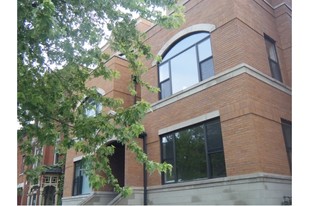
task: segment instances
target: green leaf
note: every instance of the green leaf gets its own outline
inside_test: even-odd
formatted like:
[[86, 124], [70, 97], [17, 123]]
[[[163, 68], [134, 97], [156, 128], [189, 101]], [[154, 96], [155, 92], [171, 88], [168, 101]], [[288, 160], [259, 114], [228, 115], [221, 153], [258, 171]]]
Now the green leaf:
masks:
[[[184, 22], [183, 7], [178, 5], [176, 1], [164, 0], [96, 1], [62, 1], [42, 0], [35, 4], [31, 1], [25, 1], [17, 0], [18, 11], [17, 26], [17, 72], [18, 76], [17, 107], [18, 120], [22, 127], [18, 132], [18, 141], [21, 152], [26, 156], [26, 162], [29, 166], [42, 157], [33, 155], [34, 147], [39, 146], [56, 145], [58, 150], [64, 155], [70, 149], [81, 152], [86, 156], [87, 166], [85, 171], [89, 176], [90, 183], [94, 188], [98, 189], [107, 184], [113, 185], [115, 191], [127, 196], [133, 192], [128, 187], [121, 188], [117, 180], [113, 175], [109, 163], [108, 157], [113, 154], [114, 148], [102, 144], [113, 136], [122, 144], [127, 146], [137, 157], [137, 162], [146, 163], [148, 169], [152, 172], [156, 170], [160, 172], [170, 170], [171, 166], [150, 161], [136, 142], [138, 135], [145, 130], [141, 122], [151, 108], [150, 104], [142, 100], [128, 107], [121, 99], [111, 98], [107, 96], [99, 97], [93, 89], [87, 87], [86, 83], [93, 78], [101, 76], [106, 80], [112, 80], [120, 77], [120, 73], [106, 64], [111, 55], [102, 53], [101, 40], [109, 38], [108, 43], [112, 49], [125, 55], [128, 66], [128, 72], [136, 77], [136, 82], [128, 86], [128, 91], [133, 95], [138, 95], [133, 84], [138, 84], [152, 92], [158, 92], [159, 89], [143, 81], [142, 75], [149, 69], [144, 65], [145, 59], [154, 59], [150, 46], [145, 44], [146, 35], [138, 31], [135, 27], [137, 20], [133, 18], [132, 11], [144, 18], [166, 28], [175, 28]], [[85, 108], [85, 96], [101, 103], [103, 108], [115, 111], [113, 115], [103, 112], [94, 117], [88, 117], [84, 114]], [[37, 181], [44, 168], [43, 165], [33, 170], [29, 169], [26, 173], [30, 181]], [[152, 8], [166, 8], [175, 11], [169, 16], [163, 15], [161, 11]], [[126, 8], [127, 12], [119, 8]], [[158, 56], [157, 61], [162, 60]], [[107, 33], [111, 33], [110, 37]]]

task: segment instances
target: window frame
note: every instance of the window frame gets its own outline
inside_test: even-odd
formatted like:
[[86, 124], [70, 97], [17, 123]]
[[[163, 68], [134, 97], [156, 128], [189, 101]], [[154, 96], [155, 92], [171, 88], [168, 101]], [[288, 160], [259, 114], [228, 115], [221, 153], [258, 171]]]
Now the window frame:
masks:
[[[189, 37], [196, 34], [200, 34], [202, 33], [209, 34], [205, 37], [204, 37], [188, 47], [187, 47], [176, 54], [173, 55], [167, 59], [159, 63], [158, 61], [157, 65], [158, 83], [160, 90], [158, 94], [158, 98], [161, 100], [169, 97], [176, 93], [181, 92], [179, 91], [173, 93], [173, 82], [172, 71], [171, 60], [178, 56], [195, 47], [195, 51], [197, 64], [197, 74], [198, 82], [196, 83], [206, 80], [202, 78], [202, 71], [201, 64], [206, 61], [211, 59], [213, 64], [213, 56], [211, 44], [211, 37], [210, 32], [204, 31], [196, 31], [187, 34], [183, 36], [170, 45], [163, 54], [163, 58], [162, 59], [179, 43]], [[199, 50], [198, 46], [202, 43], [207, 41], [209, 40], [210, 41], [210, 45], [211, 55], [206, 58], [202, 60], [199, 59]], [[160, 79], [160, 66], [165, 64], [168, 64], [169, 74], [169, 78], [165, 79], [162, 82]], [[171, 93], [170, 95], [166, 97], [162, 97], [162, 84], [170, 80], [169, 84]], [[214, 63], [213, 65], [213, 74], [214, 72]], [[193, 85], [195, 85], [194, 84], [187, 86], [189, 87]]]
[[[43, 147], [34, 146], [34, 149], [33, 154], [37, 157], [42, 156], [43, 158]], [[40, 166], [41, 164], [42, 158], [40, 158], [36, 160], [35, 163], [32, 164], [32, 169], [34, 169]]]
[[[83, 112], [85, 116], [89, 118], [90, 117], [95, 117], [102, 113], [103, 109], [103, 105], [102, 103], [95, 100], [94, 98], [86, 97], [82, 104], [83, 106]], [[94, 112], [94, 114], [89, 114], [90, 112]]]
[[[292, 170], [292, 122], [288, 120], [286, 120], [281, 118], [281, 122], [282, 132], [284, 140], [285, 147], [287, 156], [290, 169], [291, 172]], [[284, 125], [286, 125], [290, 127], [291, 131], [290, 141], [291, 145], [288, 145], [288, 141], [287, 139], [288, 137], [284, 134], [286, 134], [285, 131]]]
[[[226, 177], [226, 164], [224, 150], [223, 140], [222, 135], [222, 131], [220, 117], [216, 117], [211, 119], [191, 125], [160, 135], [160, 150], [161, 160], [162, 164], [166, 160], [166, 157], [164, 160], [163, 138], [167, 137], [172, 135], [173, 147], [173, 160], [172, 158], [173, 165], [173, 169], [172, 173], [174, 172], [175, 177], [174, 180], [167, 181], [165, 175], [164, 171], [161, 176], [161, 183], [164, 184], [177, 184], [177, 183], [193, 181], [200, 179], [210, 179], [222, 177]], [[175, 133], [176, 133], [194, 128], [201, 126], [202, 125], [203, 127], [204, 148], [205, 150], [205, 157], [204, 157], [206, 162], [205, 169], [207, 168], [207, 170], [206, 177], [197, 178], [188, 180], [180, 181], [179, 180], [177, 168], [177, 164], [176, 153], [177, 149], [175, 143]], [[211, 151], [209, 151], [208, 146], [208, 142], [207, 126], [211, 125], [214, 124], [219, 124], [220, 127], [221, 139], [222, 146]], [[212, 170], [213, 169], [211, 165], [210, 154], [221, 153], [223, 154], [224, 166], [225, 174], [222, 176], [217, 176], [213, 177]]]
[[[267, 55], [270, 69], [272, 77], [277, 80], [281, 82], [283, 82], [282, 76], [281, 69], [279, 62], [279, 60], [276, 45], [276, 41], [274, 40], [269, 36], [264, 33], [264, 40], [265, 42]], [[277, 61], [273, 60], [270, 55], [268, 45], [269, 43], [274, 49], [275, 57]], [[277, 68], [277, 69], [272, 66], [272, 62]], [[279, 76], [277, 78], [276, 72]], [[278, 71], [274, 71], [274, 70], [278, 70]]]
[[[84, 160], [82, 159], [80, 160], [74, 161], [74, 168], [73, 172], [74, 172], [73, 178], [72, 191], [72, 196], [77, 196], [86, 194], [90, 194], [88, 193], [83, 193], [83, 187], [84, 181], [83, 183], [84, 178], [89, 178], [85, 175], [86, 174], [82, 172], [83, 168]], [[77, 178], [76, 176], [76, 168], [78, 163], [79, 165], [79, 174]], [[75, 184], [77, 184], [77, 191], [75, 191]], [[89, 189], [92, 190], [92, 189], [89, 185]], [[80, 178], [77, 180], [75, 179]]]
[[60, 155], [58, 151], [57, 152], [55, 147], [54, 151], [53, 164], [56, 165], [59, 163], [60, 159], [59, 160], [60, 156]]
[[32, 186], [34, 187], [30, 188], [30, 190], [28, 194], [27, 201], [27, 205], [37, 205], [37, 204], [39, 197], [39, 190], [38, 186]]

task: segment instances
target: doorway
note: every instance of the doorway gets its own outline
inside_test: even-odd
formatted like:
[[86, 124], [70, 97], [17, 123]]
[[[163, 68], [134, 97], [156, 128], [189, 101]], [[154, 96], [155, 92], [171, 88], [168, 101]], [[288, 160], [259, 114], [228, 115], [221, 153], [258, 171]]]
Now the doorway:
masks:
[[55, 196], [56, 190], [54, 186], [46, 186], [44, 189], [43, 193], [44, 197], [44, 205], [55, 205]]
[[115, 141], [111, 143], [108, 145], [112, 145], [115, 147], [115, 151], [113, 155], [109, 157], [111, 169], [112, 169], [113, 174], [118, 181], [120, 186], [122, 187], [124, 186], [125, 176], [125, 171], [124, 173], [125, 165], [125, 148], [122, 144]]

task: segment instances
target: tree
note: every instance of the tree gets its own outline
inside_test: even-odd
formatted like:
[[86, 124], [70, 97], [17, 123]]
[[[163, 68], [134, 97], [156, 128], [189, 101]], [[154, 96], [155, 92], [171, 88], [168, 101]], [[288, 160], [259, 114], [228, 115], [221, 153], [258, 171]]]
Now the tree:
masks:
[[[121, 188], [112, 173], [107, 158], [114, 153], [114, 147], [102, 144], [112, 137], [116, 137], [118, 141], [135, 153], [139, 162], [144, 163], [149, 171], [167, 171], [171, 166], [150, 161], [135, 140], [144, 130], [141, 120], [150, 108], [150, 104], [142, 100], [128, 108], [123, 108], [122, 101], [98, 95], [96, 91], [85, 86], [85, 82], [92, 77], [102, 76], [106, 79], [118, 78], [118, 73], [106, 67], [105, 62], [110, 57], [102, 52], [99, 46], [103, 38], [108, 39], [111, 48], [124, 54], [129, 62], [129, 68], [135, 77], [130, 86], [131, 95], [137, 95], [133, 85], [137, 83], [154, 92], [158, 90], [142, 80], [141, 75], [147, 70], [142, 62], [143, 58], [151, 59], [155, 57], [150, 53], [150, 47], [144, 43], [145, 35], [135, 29], [136, 19], [133, 18], [133, 12], [146, 19], [156, 23], [166, 28], [177, 28], [184, 20], [184, 15], [181, 7], [176, 0], [78, 0], [36, 0], [18, 0], [18, 46], [17, 61], [18, 77], [17, 108], [18, 118], [21, 128], [18, 132], [18, 140], [21, 150], [25, 156], [25, 164], [30, 165], [40, 159], [40, 155], [34, 156], [31, 151], [34, 143], [38, 148], [47, 145], [57, 145], [58, 150], [63, 154], [70, 148], [83, 152], [86, 156], [86, 172], [93, 188], [97, 189], [106, 184], [112, 184], [116, 191], [126, 196], [129, 192], [128, 188]], [[115, 111], [115, 115], [101, 114], [94, 117], [87, 117], [84, 113], [83, 108], [92, 106], [85, 103], [83, 107], [79, 106], [85, 97], [90, 98]], [[44, 169], [44, 164], [34, 169], [25, 171], [29, 180], [33, 181]], [[164, 15], [159, 8], [166, 8], [175, 11], [169, 15]], [[101, 172], [106, 173], [106, 178], [101, 177]], [[109, 37], [106, 31], [112, 32]], [[55, 65], [59, 66], [55, 70]]]

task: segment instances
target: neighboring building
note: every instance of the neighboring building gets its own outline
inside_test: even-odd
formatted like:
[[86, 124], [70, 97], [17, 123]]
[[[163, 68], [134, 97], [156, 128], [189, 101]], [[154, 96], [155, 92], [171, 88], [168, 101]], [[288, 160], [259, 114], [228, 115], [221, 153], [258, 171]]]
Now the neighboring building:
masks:
[[[131, 186], [134, 195], [123, 199], [109, 188], [99, 191], [93, 191], [89, 186], [87, 177], [83, 173], [81, 161], [83, 155], [72, 150], [67, 153], [66, 159], [63, 196], [62, 201], [63, 205], [120, 204], [143, 204], [145, 199], [147, 204], [243, 204], [266, 205], [288, 203], [291, 196], [292, 147], [291, 142], [292, 115], [291, 102], [291, 74], [292, 70], [291, 59], [291, 27], [292, 17], [291, 0], [184, 0], [186, 22], [177, 30], [167, 30], [141, 19], [136, 27], [147, 33], [146, 43], [152, 47], [153, 54], [163, 56], [162, 63], [152, 62], [144, 62], [150, 70], [142, 76], [144, 80], [161, 89], [161, 94], [153, 94], [143, 88], [139, 89], [138, 96], [152, 104], [152, 112], [148, 113], [144, 121], [146, 135], [140, 142], [146, 141], [147, 152], [150, 159], [160, 162], [166, 161], [174, 166], [171, 174], [161, 174], [155, 173], [147, 175], [147, 181], [143, 181], [143, 166], [136, 162], [135, 155], [112, 139], [106, 144], [114, 144], [116, 152], [111, 159], [111, 166], [121, 185]], [[129, 94], [128, 87], [131, 77], [127, 60], [116, 53], [106, 64], [121, 73], [121, 78], [110, 81], [99, 78], [92, 79], [87, 84], [104, 90], [103, 95], [124, 99], [126, 108], [134, 104], [134, 97]], [[26, 189], [25, 181], [21, 179], [19, 186]], [[28, 199], [32, 193], [29, 185], [27, 185]]]
[[42, 148], [35, 147], [35, 143], [33, 140], [33, 154], [42, 156], [42, 160], [35, 163], [30, 167], [34, 168], [40, 165], [45, 165], [49, 167], [39, 176], [37, 181], [33, 183], [27, 180], [26, 176], [24, 173], [28, 167], [24, 164], [25, 162], [25, 156], [21, 152], [19, 146], [17, 149], [18, 154], [17, 155], [18, 159], [17, 164], [18, 168], [17, 175], [17, 205], [57, 205], [57, 201], [60, 201], [62, 196], [60, 189], [62, 183], [60, 182], [63, 177], [63, 171], [62, 167], [58, 164], [61, 157], [59, 155], [56, 151], [54, 147], [50, 146], [46, 146]]

